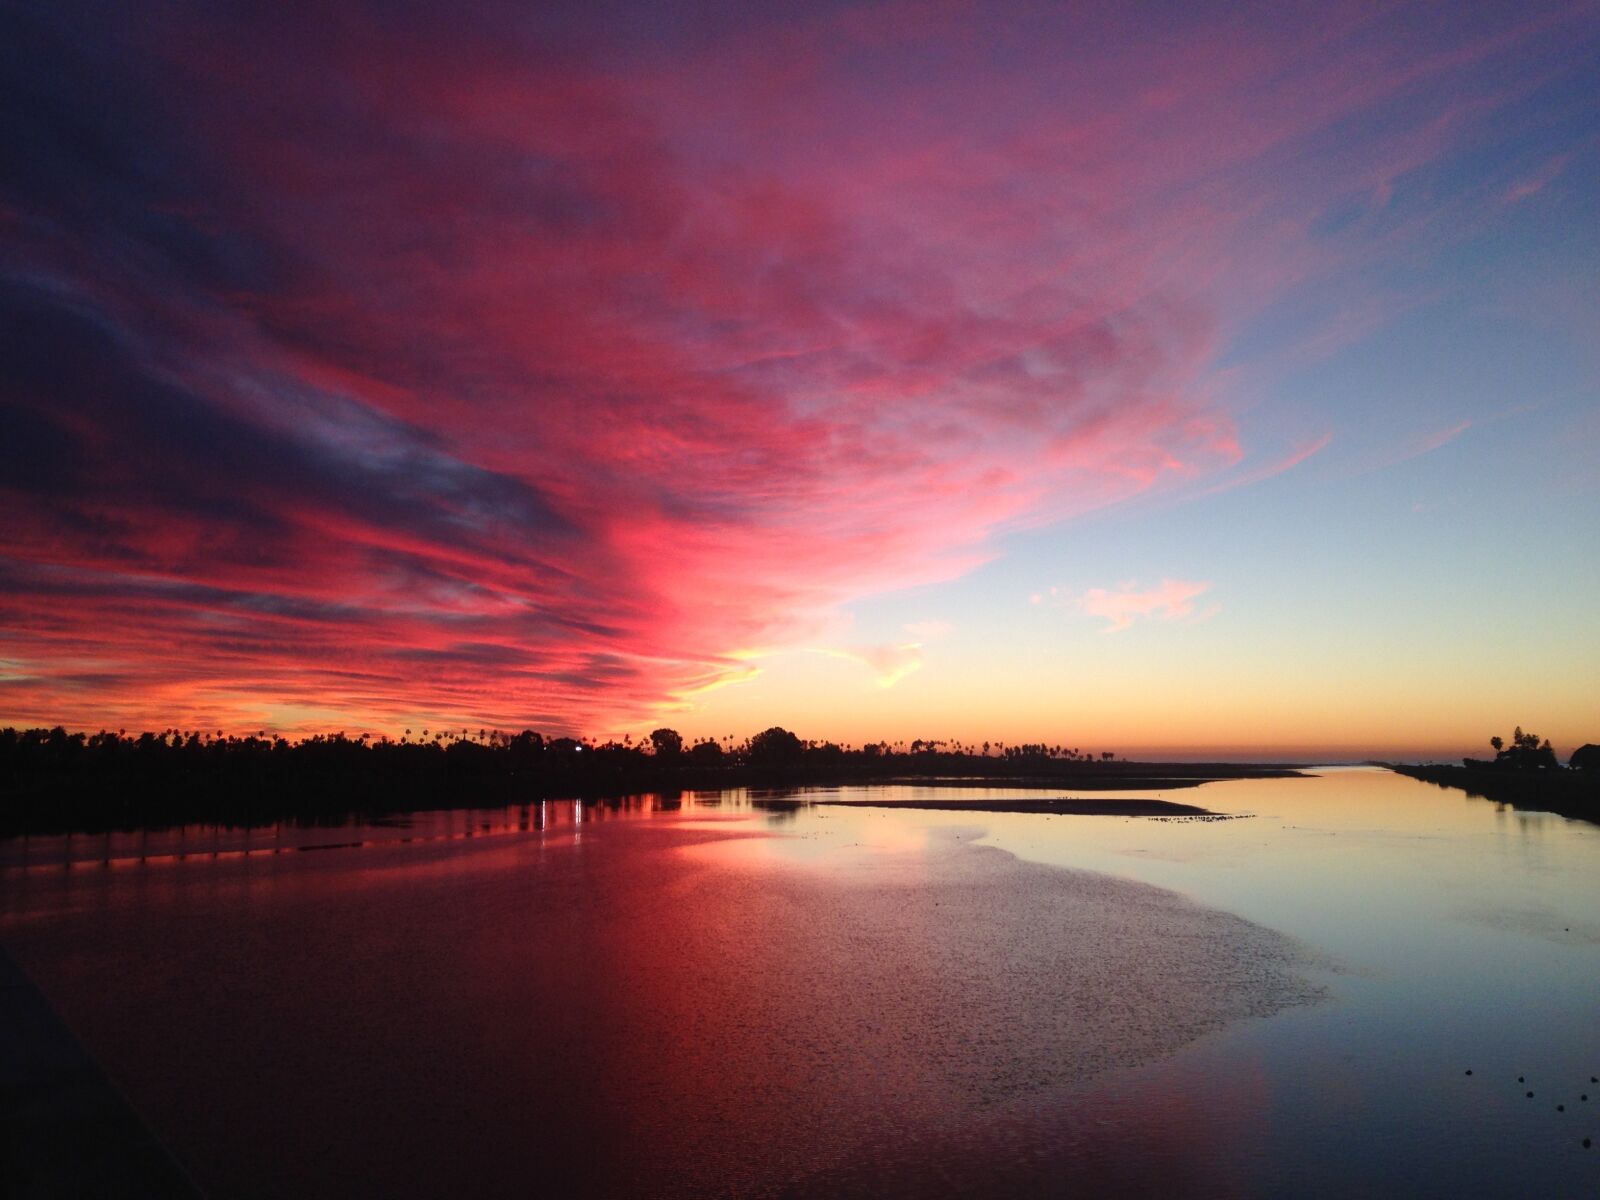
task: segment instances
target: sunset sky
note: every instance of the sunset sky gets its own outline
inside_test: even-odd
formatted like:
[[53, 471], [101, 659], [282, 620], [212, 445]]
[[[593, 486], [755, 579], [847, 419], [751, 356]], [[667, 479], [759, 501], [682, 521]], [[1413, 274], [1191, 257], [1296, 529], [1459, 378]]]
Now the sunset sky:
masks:
[[467, 726], [612, 736], [668, 724], [694, 738], [784, 725], [807, 737], [1039, 740], [1132, 755], [1457, 754], [1521, 722], [1568, 752], [1600, 728], [1600, 4], [815, 4], [49, 3], [0, 11], [0, 725], [356, 732]]

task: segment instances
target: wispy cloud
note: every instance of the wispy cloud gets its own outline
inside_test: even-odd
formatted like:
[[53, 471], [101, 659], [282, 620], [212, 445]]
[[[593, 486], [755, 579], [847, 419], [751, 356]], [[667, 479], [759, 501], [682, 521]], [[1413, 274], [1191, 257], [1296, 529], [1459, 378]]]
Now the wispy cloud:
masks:
[[1384, 470], [1429, 454], [1454, 441], [1470, 429], [1484, 422], [1468, 418], [1454, 423], [1446, 427], [1417, 435], [1388, 448], [1369, 465], [1362, 469], [1366, 471]]
[[859, 645], [844, 647], [817, 648], [813, 652], [862, 664], [872, 672], [879, 687], [886, 689], [891, 688], [902, 679], [920, 669], [923, 663], [922, 647], [920, 643], [904, 643], [891, 645]]
[[1203, 490], [1200, 494], [1206, 496], [1215, 495], [1238, 488], [1253, 485], [1286, 473], [1326, 448], [1334, 438], [1330, 431], [1301, 443], [1285, 456], [1242, 472], [1228, 476], [1215, 485]]
[[1530, 175], [1520, 180], [1507, 190], [1502, 199], [1504, 204], [1511, 205], [1539, 194], [1562, 174], [1571, 158], [1571, 154], [1560, 154], [1549, 159]]
[[1416, 441], [1411, 457], [1427, 454], [1451, 442], [1472, 427], [1473, 423], [1472, 419], [1466, 419], [1443, 429], [1425, 435]]

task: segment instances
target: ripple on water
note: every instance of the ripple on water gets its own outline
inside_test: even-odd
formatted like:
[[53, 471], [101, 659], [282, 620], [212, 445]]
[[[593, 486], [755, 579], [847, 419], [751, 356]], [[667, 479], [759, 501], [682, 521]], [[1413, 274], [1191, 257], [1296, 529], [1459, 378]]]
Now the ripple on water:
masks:
[[879, 856], [842, 871], [808, 871], [738, 858], [736, 844], [705, 848], [728, 869], [706, 872], [685, 886], [684, 911], [733, 908], [741, 914], [704, 959], [693, 936], [683, 939], [683, 969], [667, 987], [682, 1004], [662, 1030], [661, 1052], [632, 1082], [664, 1112], [708, 1044], [718, 1046], [718, 1078], [698, 1099], [700, 1112], [765, 1148], [756, 1161], [721, 1137], [708, 1137], [651, 1181], [652, 1187], [692, 1195], [733, 1176], [752, 1188], [881, 1154], [922, 1130], [945, 1130], [942, 1154], [983, 1118], [1026, 1099], [1148, 1061], [1234, 1021], [1316, 1001], [1323, 993], [1299, 973], [1308, 961], [1293, 940], [1226, 913], [1198, 906], [1171, 892], [1102, 875], [1033, 865], [945, 830], [917, 850]]

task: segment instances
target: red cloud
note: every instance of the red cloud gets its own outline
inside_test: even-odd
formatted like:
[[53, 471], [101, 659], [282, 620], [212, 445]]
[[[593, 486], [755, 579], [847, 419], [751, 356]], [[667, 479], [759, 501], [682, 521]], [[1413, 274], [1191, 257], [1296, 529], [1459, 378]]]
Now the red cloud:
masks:
[[[746, 30], [675, 28], [662, 49], [600, 28], [533, 23], [521, 6], [471, 21], [418, 5], [412, 26], [352, 5], [332, 28], [287, 4], [247, 19], [207, 9], [29, 31], [35, 65], [15, 68], [38, 153], [1, 192], [11, 309], [31, 331], [7, 343], [6, 405], [19, 414], [27, 457], [4, 476], [1, 716], [82, 724], [482, 724], [570, 729], [630, 719], [746, 669], [737, 651], [802, 641], [834, 605], [865, 593], [950, 578], [989, 556], [996, 532], [1058, 519], [1234, 465], [1242, 456], [1234, 420], [1207, 385], [1227, 325], [1329, 257], [1306, 233], [1321, 180], [1284, 173], [1321, 131], [1398, 95], [1461, 79], [1484, 57], [1531, 34], [1468, 30], [1432, 55], [1407, 55], [1361, 14], [1317, 14], [1315, 30], [1195, 27], [1160, 50], [1120, 21], [1025, 13], [1008, 41], [957, 10], [816, 19], [752, 12]], [[1329, 172], [1386, 177], [1417, 143], [1404, 129], [1355, 142]]]

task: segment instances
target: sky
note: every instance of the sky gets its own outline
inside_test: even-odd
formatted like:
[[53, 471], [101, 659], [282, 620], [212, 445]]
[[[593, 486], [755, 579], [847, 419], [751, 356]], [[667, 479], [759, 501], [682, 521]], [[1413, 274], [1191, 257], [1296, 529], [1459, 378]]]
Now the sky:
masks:
[[51, 3], [0, 10], [0, 724], [286, 732], [493, 728], [613, 736], [669, 725], [690, 736], [745, 736], [775, 723], [820, 740], [1038, 741], [1139, 756], [1454, 756], [1522, 724], [1568, 752], [1600, 730], [1600, 4], [839, 4]]

